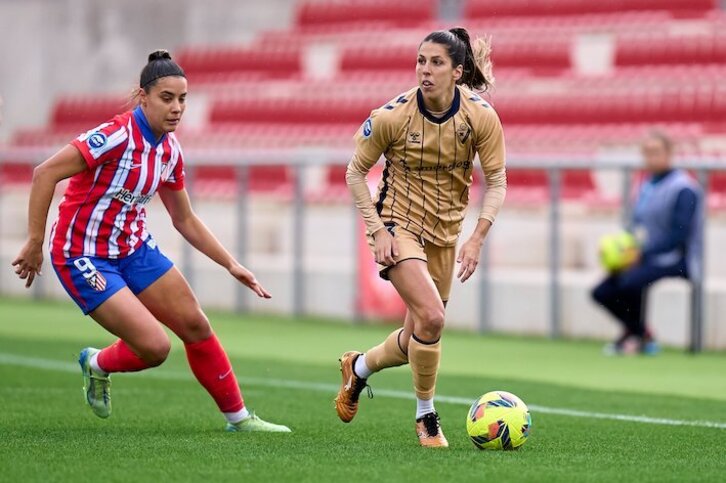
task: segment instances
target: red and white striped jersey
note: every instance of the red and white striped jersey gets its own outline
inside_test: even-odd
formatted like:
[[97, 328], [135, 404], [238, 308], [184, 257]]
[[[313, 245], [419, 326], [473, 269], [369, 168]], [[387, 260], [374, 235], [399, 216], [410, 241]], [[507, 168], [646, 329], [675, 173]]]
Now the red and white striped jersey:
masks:
[[87, 170], [72, 177], [60, 204], [58, 217], [53, 226], [50, 241], [52, 257], [65, 258], [88, 256], [116, 259], [131, 255], [147, 237], [145, 205], [150, 201], [161, 185], [177, 190], [184, 188], [183, 158], [180, 144], [172, 132], [156, 141], [141, 108], [120, 115], [83, 134], [70, 143], [80, 151], [88, 166]]

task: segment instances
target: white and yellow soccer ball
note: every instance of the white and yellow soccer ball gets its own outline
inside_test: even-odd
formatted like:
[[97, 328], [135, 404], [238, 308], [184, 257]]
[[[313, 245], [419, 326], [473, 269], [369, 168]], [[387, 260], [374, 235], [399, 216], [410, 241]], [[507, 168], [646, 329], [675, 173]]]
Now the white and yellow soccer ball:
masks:
[[475, 446], [480, 449], [510, 450], [519, 448], [525, 443], [529, 435], [532, 423], [531, 415], [525, 403], [516, 395], [503, 391], [493, 391], [485, 394], [476, 400], [472, 405], [468, 413], [466, 422], [467, 432]]

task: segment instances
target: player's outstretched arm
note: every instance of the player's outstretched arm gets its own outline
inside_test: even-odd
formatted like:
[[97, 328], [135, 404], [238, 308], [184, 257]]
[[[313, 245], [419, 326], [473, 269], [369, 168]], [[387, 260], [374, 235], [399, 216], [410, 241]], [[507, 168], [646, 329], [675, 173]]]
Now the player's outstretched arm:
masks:
[[87, 166], [80, 152], [73, 145], [68, 145], [34, 169], [29, 199], [28, 218], [28, 233], [26, 241], [19, 253], [12, 263], [19, 278], [26, 280], [25, 287], [29, 288], [37, 275], [41, 275], [43, 256], [42, 249], [48, 212], [57, 183], [62, 180], [68, 178], [85, 170]]
[[256, 279], [254, 274], [240, 264], [223, 246], [192, 209], [189, 197], [186, 189], [176, 190], [166, 187], [161, 187], [158, 192], [171, 218], [175, 228], [191, 245], [211, 259], [228, 270], [230, 274], [262, 298], [271, 298], [270, 294]]

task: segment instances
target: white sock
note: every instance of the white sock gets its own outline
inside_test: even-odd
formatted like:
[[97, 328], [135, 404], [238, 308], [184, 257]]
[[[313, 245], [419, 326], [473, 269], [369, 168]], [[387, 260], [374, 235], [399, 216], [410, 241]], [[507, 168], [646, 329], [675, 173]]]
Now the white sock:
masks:
[[429, 400], [424, 400], [417, 398], [417, 404], [416, 419], [422, 418], [423, 416], [427, 414], [435, 411], [433, 398]]
[[354, 367], [354, 372], [359, 378], [366, 379], [372, 375], [373, 373], [368, 367], [365, 362], [365, 354], [361, 354], [356, 360]]
[[108, 373], [99, 367], [97, 359], [100, 352], [101, 351], [94, 353], [91, 357], [89, 361], [90, 366], [93, 371], [99, 373], [104, 376], [108, 376]]
[[245, 406], [240, 411], [234, 412], [227, 412], [223, 413], [224, 416], [229, 423], [234, 424], [239, 422], [249, 417], [251, 415]]

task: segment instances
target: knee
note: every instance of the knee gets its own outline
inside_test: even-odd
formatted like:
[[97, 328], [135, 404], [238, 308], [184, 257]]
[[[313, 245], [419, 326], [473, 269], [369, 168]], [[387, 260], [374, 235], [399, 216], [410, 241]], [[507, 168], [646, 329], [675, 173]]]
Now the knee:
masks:
[[416, 335], [427, 340], [431, 340], [439, 338], [444, 326], [445, 317], [445, 313], [443, 305], [437, 306], [428, 307], [421, 311], [418, 322], [416, 325]]
[[623, 276], [621, 280], [619, 288], [620, 288], [622, 292], [629, 294], [636, 294], [641, 292], [649, 285], [636, 277]]
[[205, 340], [212, 335], [212, 329], [206, 316], [200, 309], [186, 317], [181, 326], [180, 338], [186, 343], [193, 343]]
[[602, 305], [606, 305], [615, 295], [614, 285], [611, 280], [607, 280], [593, 288], [590, 295], [594, 301]]
[[153, 340], [145, 341], [144, 345], [137, 349], [141, 358], [151, 367], [159, 366], [166, 360], [169, 354], [171, 347], [168, 337], [164, 336], [165, 337], [159, 337]]

